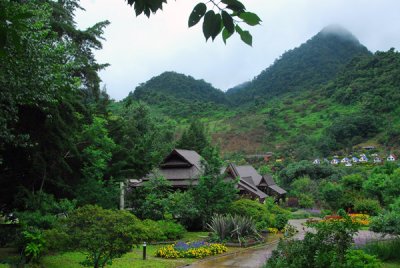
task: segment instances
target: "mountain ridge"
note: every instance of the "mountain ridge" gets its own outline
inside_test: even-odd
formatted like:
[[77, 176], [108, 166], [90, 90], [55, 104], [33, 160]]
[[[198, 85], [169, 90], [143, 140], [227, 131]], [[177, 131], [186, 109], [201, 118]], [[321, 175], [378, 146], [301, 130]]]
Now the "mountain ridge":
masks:
[[[257, 88], [252, 88], [260, 75], [252, 81], [243, 83], [231, 89], [234, 93], [248, 97], [232, 101], [231, 94], [212, 88], [210, 84], [182, 74], [168, 73], [174, 77], [182, 78], [183, 83], [187, 80], [204, 85], [218, 96], [225, 95], [219, 100], [210, 101], [210, 95], [204, 94], [201, 98], [188, 94], [183, 96], [181, 90], [179, 94], [168, 95], [167, 91], [155, 86], [142, 87], [142, 91], [147, 98], [142, 98], [139, 94], [133, 99], [134, 92], [130, 96], [131, 100], [147, 102], [152, 109], [168, 116], [181, 124], [180, 132], [190, 118], [200, 118], [207, 126], [214, 143], [219, 145], [223, 152], [235, 152], [256, 153], [266, 151], [273, 151], [298, 159], [305, 159], [315, 156], [327, 155], [330, 151], [349, 150], [355, 145], [365, 143], [380, 144], [384, 146], [400, 147], [400, 118], [395, 114], [400, 114], [400, 53], [395, 51], [370, 53], [351, 33], [341, 27], [326, 27], [315, 36], [302, 45], [313, 44], [303, 56], [299, 57], [297, 48], [284, 54], [276, 62], [281, 61], [284, 56], [289, 63], [303, 58], [308, 63], [310, 59], [307, 53], [313, 52], [315, 57], [326, 56], [326, 51], [336, 51], [334, 57], [325, 57], [322, 62], [327, 65], [314, 72], [300, 68], [294, 63], [293, 77], [289, 79], [283, 75], [292, 72], [293, 66], [287, 63], [280, 66], [283, 70], [278, 69], [265, 71], [268, 75], [275, 74], [275, 78], [283, 83], [281, 91], [265, 93], [262, 87], [255, 97], [251, 95]], [[350, 45], [356, 53], [344, 53], [344, 57], [335, 58]], [[318, 52], [321, 36], [323, 41], [328, 36], [329, 43], [322, 42], [323, 52]], [[175, 81], [174, 85], [169, 87], [169, 91], [181, 86]], [[316, 75], [312, 80], [308, 77], [312, 74]], [[336, 42], [343, 45], [335, 46]], [[157, 76], [155, 80], [164, 76]]]
[[253, 101], [253, 100], [266, 98], [284, 93], [307, 89], [323, 84], [334, 77], [338, 72], [342, 68], [354, 57], [371, 54], [366, 47], [362, 45], [354, 35], [347, 30], [340, 26], [334, 25], [326, 27], [304, 43], [299, 46], [284, 53], [271, 65], [265, 69], [244, 87], [233, 91], [229, 89], [226, 93], [234, 103], [241, 103]]

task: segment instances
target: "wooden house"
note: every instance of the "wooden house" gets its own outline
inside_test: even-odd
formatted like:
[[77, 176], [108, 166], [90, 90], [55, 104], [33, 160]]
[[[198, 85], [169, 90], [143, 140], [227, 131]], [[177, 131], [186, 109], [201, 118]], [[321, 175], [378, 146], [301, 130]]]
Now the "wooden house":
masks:
[[[180, 189], [184, 190], [190, 187], [198, 184], [198, 180], [204, 171], [202, 164], [202, 158], [197, 152], [190, 150], [174, 149], [170, 154], [165, 157], [159, 167], [159, 174], [169, 181], [173, 189]], [[220, 174], [225, 174], [225, 180], [238, 180], [236, 187], [240, 190], [240, 195], [263, 202], [269, 195], [273, 196], [277, 199], [284, 199], [287, 192], [275, 184], [271, 176], [261, 176], [251, 165], [237, 166], [234, 164], [229, 164], [228, 167], [222, 169]], [[129, 187], [141, 187], [144, 183], [158, 175], [151, 173], [139, 180], [129, 180]]]
[[[199, 177], [203, 174], [203, 168], [201, 162], [202, 157], [196, 152], [192, 150], [174, 149], [170, 154], [166, 156], [162, 162], [159, 167], [159, 172], [164, 178], [168, 180], [173, 188], [180, 189], [186, 189], [193, 185], [197, 185]], [[130, 181], [130, 187], [139, 187], [156, 175], [151, 173], [144, 177], [140, 180], [134, 181]]]
[[231, 163], [228, 166], [224, 172], [233, 179], [239, 178], [238, 187], [242, 196], [247, 196], [253, 199], [257, 199], [261, 202], [263, 202], [267, 196], [274, 196], [277, 201], [281, 199], [284, 200], [286, 196], [286, 191], [277, 185], [274, 181], [271, 175], [266, 175], [262, 176], [255, 170], [253, 166], [249, 165], [237, 166]]
[[252, 166], [237, 166], [231, 163], [225, 170], [224, 173], [228, 178], [233, 179], [238, 179], [237, 187], [239, 190], [239, 195], [258, 200], [262, 202], [269, 196], [264, 192], [262, 191], [256, 186], [261, 182], [262, 178]]
[[396, 157], [394, 154], [391, 154], [387, 157], [387, 161], [394, 162], [392, 161], [396, 161], [397, 158]]

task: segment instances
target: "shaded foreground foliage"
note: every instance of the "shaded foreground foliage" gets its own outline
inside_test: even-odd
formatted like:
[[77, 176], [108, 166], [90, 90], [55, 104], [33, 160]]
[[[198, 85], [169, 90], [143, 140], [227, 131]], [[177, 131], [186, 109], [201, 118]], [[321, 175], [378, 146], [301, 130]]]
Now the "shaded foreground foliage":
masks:
[[315, 224], [316, 233], [307, 232], [303, 240], [281, 240], [277, 249], [273, 251], [271, 258], [267, 262], [265, 267], [355, 267], [380, 267], [378, 260], [374, 257], [366, 254], [360, 250], [353, 250], [351, 247], [353, 240], [353, 235], [357, 232], [358, 228], [357, 224], [352, 221], [344, 212], [340, 213], [344, 220], [334, 220]]

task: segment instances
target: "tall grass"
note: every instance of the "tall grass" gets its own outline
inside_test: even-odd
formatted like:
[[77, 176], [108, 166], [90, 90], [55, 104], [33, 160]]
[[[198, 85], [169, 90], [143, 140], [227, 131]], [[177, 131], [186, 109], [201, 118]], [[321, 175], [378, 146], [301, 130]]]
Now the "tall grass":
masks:
[[367, 243], [363, 248], [364, 251], [369, 254], [377, 256], [377, 257], [383, 261], [400, 261], [400, 237], [395, 239], [382, 241], [378, 241]]

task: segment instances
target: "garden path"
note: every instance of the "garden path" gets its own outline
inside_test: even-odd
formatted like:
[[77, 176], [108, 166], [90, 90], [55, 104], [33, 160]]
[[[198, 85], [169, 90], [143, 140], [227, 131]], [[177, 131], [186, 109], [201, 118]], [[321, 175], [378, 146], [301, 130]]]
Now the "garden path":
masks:
[[[248, 249], [240, 252], [218, 256], [199, 261], [185, 267], [194, 268], [228, 268], [226, 267], [235, 268], [261, 268], [265, 263], [266, 259], [270, 257], [273, 250], [277, 247], [278, 241], [275, 241], [268, 244], [258, 247]], [[362, 244], [372, 240], [382, 240], [381, 234], [366, 230], [360, 230], [354, 238], [355, 244]], [[308, 219], [298, 219], [296, 220], [289, 220], [289, 224], [293, 225], [299, 232], [293, 237], [297, 239], [303, 239], [306, 232], [311, 230], [311, 229], [302, 225]]]
[[[211, 258], [206, 259], [192, 264], [186, 267], [195, 268], [223, 268], [227, 267], [234, 268], [255, 268], [262, 267], [265, 263], [266, 259], [270, 257], [273, 251], [277, 246], [278, 240], [270, 243], [262, 246], [252, 248], [239, 252]], [[302, 220], [290, 220], [289, 223], [296, 227], [299, 231], [295, 236], [296, 238], [301, 239], [303, 238], [307, 228], [301, 225], [307, 220], [300, 219]]]

